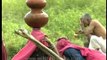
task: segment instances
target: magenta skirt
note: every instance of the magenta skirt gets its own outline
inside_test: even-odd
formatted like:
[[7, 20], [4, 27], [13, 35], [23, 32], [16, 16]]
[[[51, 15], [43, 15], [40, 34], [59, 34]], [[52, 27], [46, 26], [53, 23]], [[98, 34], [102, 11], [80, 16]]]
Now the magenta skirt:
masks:
[[7, 60], [7, 54], [6, 49], [3, 43], [2, 46], [2, 60]]

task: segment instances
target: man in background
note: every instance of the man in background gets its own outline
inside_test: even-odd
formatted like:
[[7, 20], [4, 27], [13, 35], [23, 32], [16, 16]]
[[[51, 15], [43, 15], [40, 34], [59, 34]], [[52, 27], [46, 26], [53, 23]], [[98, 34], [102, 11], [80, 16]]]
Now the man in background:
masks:
[[80, 23], [81, 27], [80, 31], [77, 33], [75, 34], [83, 34], [87, 37], [88, 43], [88, 47], [91, 49], [98, 50], [104, 53], [106, 53], [106, 30], [104, 26], [97, 20], [92, 20], [91, 16], [89, 15], [91, 14], [85, 13], [80, 19]]

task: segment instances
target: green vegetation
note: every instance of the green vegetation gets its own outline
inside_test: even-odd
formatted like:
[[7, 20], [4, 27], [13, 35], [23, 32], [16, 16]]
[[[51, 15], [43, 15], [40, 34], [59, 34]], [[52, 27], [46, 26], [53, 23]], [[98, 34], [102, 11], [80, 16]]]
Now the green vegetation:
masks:
[[[106, 25], [106, 0], [47, 0], [47, 4], [45, 8], [44, 7], [44, 11], [49, 15], [49, 20], [48, 24], [44, 27], [42, 29], [43, 32], [48, 35], [52, 42], [56, 42], [55, 41], [58, 37], [65, 36], [69, 38], [69, 39], [73, 41], [72, 42], [82, 46], [83, 44], [84, 39], [82, 35], [78, 38], [73, 39], [75, 38], [73, 36], [76, 30], [79, 29], [80, 25], [79, 27], [79, 19], [83, 13], [87, 12], [90, 13], [93, 19], [98, 19], [105, 27]], [[15, 34], [14, 35], [14, 30], [16, 30], [20, 28], [25, 28], [30, 31], [33, 30], [25, 23], [23, 18], [28, 11], [30, 11], [30, 10], [27, 6], [25, 2], [25, 0], [2, 0], [2, 30], [4, 39], [4, 43], [5, 43], [8, 54], [8, 60], [11, 60], [12, 57], [26, 44], [27, 40], [27, 39], [21, 37]]]

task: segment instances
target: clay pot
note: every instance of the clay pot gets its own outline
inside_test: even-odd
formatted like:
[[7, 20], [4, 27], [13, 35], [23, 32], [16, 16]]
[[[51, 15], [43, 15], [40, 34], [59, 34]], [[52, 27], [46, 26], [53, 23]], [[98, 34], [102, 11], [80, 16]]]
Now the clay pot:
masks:
[[26, 24], [33, 28], [38, 28], [43, 27], [46, 23], [47, 25], [48, 20], [48, 16], [45, 12], [41, 11], [39, 12], [35, 12], [35, 13], [30, 11], [30, 12], [27, 13], [24, 18], [26, 23], [28, 23]]
[[46, 3], [46, 0], [26, 0], [26, 3], [28, 7], [32, 9], [35, 8], [41, 9], [45, 7]]

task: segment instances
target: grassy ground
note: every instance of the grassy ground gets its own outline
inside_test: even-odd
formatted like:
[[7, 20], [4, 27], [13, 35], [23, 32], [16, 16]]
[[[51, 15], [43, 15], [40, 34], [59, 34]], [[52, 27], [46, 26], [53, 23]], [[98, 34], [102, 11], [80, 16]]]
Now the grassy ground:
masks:
[[[98, 19], [105, 27], [106, 25], [106, 0], [47, 0], [47, 4], [45, 8], [44, 7], [44, 11], [49, 15], [49, 20], [48, 24], [44, 27], [42, 29], [43, 32], [48, 35], [52, 42], [56, 42], [55, 41], [58, 37], [65, 36], [69, 38], [69, 39], [73, 41], [72, 42], [82, 46], [83, 44], [84, 39], [80, 37], [84, 37], [82, 36], [78, 37], [80, 38], [74, 38], [73, 36], [76, 30], [79, 29], [80, 25], [79, 27], [79, 19], [83, 13], [87, 12], [91, 15], [93, 19]], [[31, 28], [25, 23], [23, 18], [28, 11], [30, 11], [30, 10], [27, 6], [25, 2], [25, 0], [2, 0], [2, 29], [4, 40], [5, 38], [4, 43], [5, 43], [8, 54], [8, 60], [12, 60], [11, 59], [14, 55], [15, 54], [25, 45], [27, 41], [26, 39], [21, 37], [14, 34], [14, 30], [17, 30], [19, 28], [25, 28], [30, 31], [31, 31]]]

